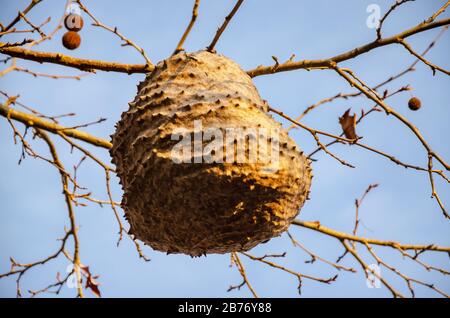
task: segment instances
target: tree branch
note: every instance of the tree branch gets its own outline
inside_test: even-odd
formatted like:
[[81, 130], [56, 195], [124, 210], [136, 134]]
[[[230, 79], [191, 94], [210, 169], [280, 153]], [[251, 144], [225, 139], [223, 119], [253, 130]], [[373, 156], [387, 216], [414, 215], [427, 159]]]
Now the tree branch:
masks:
[[356, 236], [348, 233], [338, 231], [324, 226], [320, 224], [320, 222], [303, 221], [296, 219], [291, 223], [294, 225], [306, 228], [322, 233], [340, 240], [348, 240], [358, 242], [364, 244], [371, 244], [390, 247], [404, 251], [405, 250], [412, 250], [419, 251], [423, 250], [432, 251], [445, 252], [450, 253], [450, 247], [438, 246], [433, 244], [431, 245], [423, 245], [403, 244], [393, 241], [387, 241]]
[[21, 122], [28, 127], [34, 127], [42, 129], [56, 134], [61, 133], [67, 136], [84, 141], [93, 145], [108, 149], [112, 147], [112, 144], [108, 141], [104, 139], [91, 135], [83, 131], [77, 130], [78, 129], [67, 128], [63, 126], [43, 119], [36, 116], [19, 111], [2, 104], [0, 104], [0, 115], [6, 118], [10, 119], [10, 118]]
[[193, 26], [194, 25], [198, 15], [198, 9], [200, 1], [201, 0], [195, 0], [193, 8], [192, 15], [190, 22], [184, 33], [172, 55], [174, 55], [183, 50], [183, 45], [185, 41]]
[[99, 60], [86, 59], [78, 58], [58, 53], [42, 52], [26, 49], [19, 47], [1, 47], [5, 44], [0, 41], [0, 53], [14, 57], [41, 63], [51, 63], [74, 68], [84, 71], [94, 72], [96, 70], [118, 72], [130, 74], [137, 73], [146, 73], [151, 72], [155, 67], [151, 64], [126, 64], [115, 62], [107, 62]]
[[28, 6], [22, 11], [19, 11], [19, 12], [15, 19], [7, 26], [1, 29], [2, 32], [5, 32], [9, 30], [16, 24], [19, 22], [22, 16], [28, 14], [28, 12], [32, 10], [34, 6], [35, 6], [41, 2], [43, 0], [32, 0]]
[[230, 13], [229, 14], [225, 19], [222, 25], [217, 31], [215, 36], [211, 43], [207, 48], [207, 51], [212, 52], [218, 40], [227, 26], [230, 21], [234, 15], [236, 13], [243, 2], [243, 0], [238, 0], [237, 2]]
[[139, 52], [145, 60], [147, 65], [152, 65], [152, 63], [150, 59], [145, 52], [144, 49], [139, 46], [134, 42], [126, 37], [121, 33], [118, 31], [117, 27], [112, 28], [112, 27], [107, 26], [99, 21], [87, 8], [80, 0], [75, 1], [77, 2], [81, 9], [82, 10], [94, 21], [93, 25], [104, 29], [117, 35], [124, 42], [123, 46], [131, 46]]
[[429, 66], [431, 69], [433, 73], [434, 76], [437, 70], [447, 75], [450, 75], [450, 72], [432, 63], [427, 60], [422, 56], [413, 50], [412, 48], [405, 40], [401, 39], [400, 38], [399, 42], [407, 51], [425, 64]]
[[79, 243], [77, 226], [75, 220], [75, 216], [72, 204], [72, 199], [71, 194], [68, 188], [68, 178], [67, 174], [62, 171], [64, 171], [64, 167], [59, 159], [56, 149], [52, 141], [47, 134], [39, 129], [36, 129], [37, 134], [47, 143], [55, 165], [59, 168], [58, 170], [60, 174], [61, 178], [61, 182], [63, 187], [63, 194], [64, 194], [69, 216], [70, 224], [70, 231], [68, 232], [72, 237], [74, 242], [73, 263], [74, 267], [74, 271], [76, 275], [77, 287], [77, 293], [79, 297], [83, 297], [83, 290], [80, 269], [81, 264], [79, 254]]
[[260, 66], [254, 69], [247, 71], [247, 74], [252, 77], [300, 69], [321, 68], [329, 68], [332, 63], [337, 63], [351, 59], [377, 48], [396, 43], [400, 40], [421, 32], [450, 24], [450, 18], [446, 18], [435, 22], [428, 23], [427, 21], [423, 22], [412, 28], [388, 38], [373, 41], [367, 44], [346, 52], [327, 59], [313, 60], [304, 60], [296, 62], [290, 61], [277, 65], [276, 67], [272, 66]]

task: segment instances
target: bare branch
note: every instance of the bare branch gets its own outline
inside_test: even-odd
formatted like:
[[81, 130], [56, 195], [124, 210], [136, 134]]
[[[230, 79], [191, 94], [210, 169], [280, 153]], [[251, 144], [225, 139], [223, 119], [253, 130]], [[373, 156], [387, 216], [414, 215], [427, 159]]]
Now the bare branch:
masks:
[[410, 45], [404, 40], [403, 39], [399, 39], [399, 43], [410, 53], [416, 57], [425, 64], [429, 66], [431, 69], [433, 73], [433, 76], [436, 72], [436, 70], [437, 70], [447, 75], [450, 75], [450, 72], [432, 63], [427, 60], [422, 56], [414, 51]]
[[195, 0], [193, 8], [192, 15], [190, 22], [184, 33], [182, 37], [178, 43], [177, 46], [172, 55], [174, 55], [183, 50], [183, 45], [185, 41], [193, 26], [194, 25], [198, 15], [198, 9], [200, 1], [201, 0]]
[[329, 284], [333, 282], [337, 279], [338, 275], [328, 278], [322, 278], [310, 275], [300, 273], [273, 262], [267, 260], [261, 257], [256, 257], [246, 252], [241, 252], [242, 255], [244, 255], [254, 261], [260, 262], [273, 268], [275, 268], [292, 275], [298, 278], [299, 282], [299, 293], [301, 293], [302, 278], [303, 279], [307, 279], [326, 284]]
[[24, 10], [20, 11], [19, 12], [15, 19], [9, 24], [5, 27], [2, 27], [0, 31], [5, 32], [9, 30], [16, 24], [19, 22], [22, 16], [28, 14], [35, 6], [41, 2], [43, 1], [41, 0], [32, 0], [30, 3]]
[[236, 286], [230, 286], [227, 292], [237, 289], [239, 290], [242, 286], [247, 285], [247, 286], [254, 297], [254, 298], [258, 298], [258, 296], [256, 292], [250, 283], [247, 277], [245, 268], [244, 267], [237, 253], [233, 252], [231, 255], [232, 263], [236, 264], [237, 267], [239, 272], [242, 277], [243, 281], [242, 283]]
[[300, 69], [326, 68], [330, 68], [332, 64], [342, 62], [356, 57], [362, 54], [369, 52], [374, 49], [388, 45], [398, 43], [399, 39], [404, 39], [415, 34], [450, 24], [450, 19], [448, 18], [433, 22], [429, 22], [425, 21], [414, 27], [391, 37], [379, 40], [376, 40], [367, 44], [327, 59], [313, 60], [304, 60], [296, 62], [291, 61], [278, 65], [275, 69], [271, 66], [260, 66], [254, 69], [247, 71], [247, 74], [252, 77]]
[[[355, 87], [359, 90], [370, 99], [379, 105], [385, 112], [388, 115], [392, 114], [395, 117], [410, 129], [420, 142], [426, 150], [428, 156], [435, 158], [438, 162], [442, 164], [446, 170], [450, 170], [450, 166], [436, 153], [432, 150], [428, 143], [421, 134], [419, 130], [410, 122], [403, 116], [385, 103], [375, 91], [371, 89], [365, 84], [351, 71], [347, 69], [340, 69], [335, 64], [334, 70], [348, 82], [351, 86]], [[440, 201], [438, 196], [434, 195], [441, 208], [442, 212], [446, 218], [450, 218], [445, 209]], [[369, 149], [369, 147], [365, 147], [363, 148]]]
[[382, 37], [381, 30], [384, 22], [389, 15], [396, 9], [402, 5], [407, 2], [414, 1], [416, 0], [396, 0], [395, 2], [384, 15], [380, 20], [379, 23], [378, 27], [376, 30], [377, 34], [377, 38], [379, 41]]
[[142, 55], [145, 60], [147, 65], [151, 66], [152, 64], [151, 60], [149, 58], [143, 49], [134, 42], [129, 39], [123, 35], [123, 34], [118, 31], [117, 27], [112, 28], [112, 27], [107, 26], [102, 23], [88, 10], [86, 6], [85, 7], [81, 1], [82, 0], [76, 0], [80, 7], [94, 22], [93, 24], [94, 26], [102, 28], [115, 34], [125, 43], [124, 46], [131, 46], [135, 49]]
[[370, 254], [372, 255], [379, 265], [382, 265], [387, 268], [394, 273], [404, 279], [411, 293], [411, 297], [415, 297], [415, 292], [413, 288], [411, 283], [416, 283], [423, 286], [427, 287], [435, 291], [441, 295], [445, 297], [449, 298], [449, 295], [448, 295], [436, 287], [432, 284], [426, 283], [422, 281], [409, 277], [404, 274], [399, 270], [393, 266], [388, 264], [384, 261], [375, 253], [373, 249], [369, 244], [365, 244], [366, 247]]
[[360, 199], [355, 199], [355, 223], [353, 231], [353, 235], [355, 235], [357, 234], [358, 226], [360, 222], [359, 215], [359, 210], [362, 203], [369, 192], [373, 189], [379, 186], [375, 183], [369, 185]]
[[59, 159], [58, 155], [53, 143], [47, 134], [40, 129], [36, 129], [37, 133], [47, 144], [54, 161], [55, 165], [59, 167], [60, 174], [63, 187], [63, 191], [68, 211], [70, 223], [70, 230], [69, 232], [73, 238], [74, 244], [73, 260], [74, 270], [77, 280], [77, 292], [79, 297], [83, 297], [83, 290], [80, 271], [80, 266], [81, 264], [79, 254], [79, 242], [78, 235], [77, 226], [75, 222], [75, 215], [73, 209], [71, 197], [68, 187], [68, 180], [67, 175], [60, 171], [64, 171], [64, 167]]
[[154, 65], [142, 64], [126, 64], [114, 62], [107, 62], [99, 60], [83, 59], [73, 57], [59, 53], [40, 52], [17, 47], [1, 47], [5, 43], [0, 42], [0, 53], [2, 53], [10, 56], [42, 63], [51, 63], [75, 68], [84, 71], [92, 72], [95, 70], [118, 72], [130, 74], [137, 73], [146, 73], [150, 72], [154, 69]]
[[[44, 32], [41, 30], [40, 26], [37, 26], [32, 23], [26, 16], [26, 15], [21, 12], [19, 14], [24, 21], [31, 27], [33, 31], [32, 32], [36, 31], [37, 32], [40, 34], [41, 38], [43, 38], [46, 36]], [[45, 21], [44, 21], [43, 25], [49, 22], [50, 21], [50, 17]]]
[[356, 272], [355, 268], [351, 268], [332, 262], [327, 260], [319, 256], [310, 250], [306, 248], [306, 247], [293, 237], [291, 233], [287, 232], [288, 236], [293, 244], [293, 245], [298, 247], [300, 248], [308, 254], [310, 255], [311, 259], [310, 261], [305, 261], [308, 263], [313, 263], [317, 260], [319, 260], [323, 262], [332, 266], [338, 270], [343, 270], [351, 272]]
[[213, 52], [215, 46], [218, 40], [224, 31], [230, 21], [235, 14], [236, 13], [243, 2], [243, 0], [238, 0], [232, 10], [226, 17], [221, 27], [218, 29], [214, 38], [210, 44], [207, 48], [207, 51], [212, 52]]
[[365, 243], [374, 245], [385, 246], [404, 251], [404, 250], [427, 251], [445, 252], [448, 253], [450, 252], [450, 247], [439, 246], [434, 244], [428, 245], [423, 245], [403, 244], [393, 241], [386, 241], [361, 237], [334, 230], [334, 229], [329, 228], [322, 225], [318, 222], [303, 221], [296, 219], [291, 223], [294, 225], [306, 228], [322, 233], [340, 240], [346, 240], [353, 241], [365, 244]]
[[[297, 117], [294, 119], [299, 122], [304, 116], [308, 114], [313, 110], [322, 105], [332, 102], [337, 99], [346, 99], [360, 96], [363, 92], [358, 91], [353, 93], [338, 93], [330, 97], [322, 99], [316, 103], [309, 106]], [[372, 89], [376, 91], [381, 88], [387, 84], [392, 82], [400, 78], [410, 72], [414, 71], [417, 63], [420, 62], [420, 59], [416, 59], [413, 63], [406, 68], [400, 72], [396, 74], [391, 76], [385, 80], [374, 86]], [[434, 47], [436, 43], [448, 29], [446, 25], [430, 43], [427, 47], [421, 54], [422, 58]], [[403, 87], [392, 93], [387, 94], [383, 99], [390, 97], [400, 92], [405, 91], [410, 89], [409, 86], [403, 86]], [[288, 131], [292, 129], [297, 125], [293, 124], [287, 129]], [[322, 149], [318, 148], [319, 152]], [[364, 113], [367, 114], [371, 111]]]
[[368, 280], [369, 278], [369, 272], [382, 282], [385, 287], [387, 287], [394, 297], [399, 298], [397, 297], [404, 298], [404, 296], [399, 292], [380, 275], [371, 269], [364, 261], [354, 248], [353, 248], [346, 243], [345, 240], [341, 241], [346, 250], [347, 251], [356, 259], [363, 269]]
[[54, 133], [58, 133], [60, 132], [67, 136], [75, 138], [86, 142], [96, 146], [102, 147], [108, 149], [112, 147], [112, 144], [106, 140], [98, 137], [93, 136], [85, 132], [74, 129], [68, 129], [65, 127], [55, 123], [47, 121], [36, 116], [22, 112], [1, 104], [0, 107], [0, 115], [1, 115], [7, 118], [11, 118], [15, 120], [20, 121], [28, 127], [34, 127]]

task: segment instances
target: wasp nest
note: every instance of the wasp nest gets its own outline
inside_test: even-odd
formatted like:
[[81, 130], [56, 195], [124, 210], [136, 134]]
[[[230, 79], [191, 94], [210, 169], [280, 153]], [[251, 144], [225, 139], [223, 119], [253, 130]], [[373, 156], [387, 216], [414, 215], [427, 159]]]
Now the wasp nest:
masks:
[[[160, 62], [138, 87], [138, 94], [116, 126], [111, 152], [124, 192], [122, 204], [133, 235], [155, 249], [169, 253], [182, 253], [197, 256], [208, 253], [223, 253], [247, 250], [285, 231], [308, 197], [311, 179], [311, 169], [308, 161], [280, 124], [267, 114], [267, 104], [260, 97], [251, 79], [237, 64], [225, 57], [204, 51], [190, 54], [180, 53]], [[257, 141], [257, 157], [254, 161], [255, 147], [249, 147]], [[234, 134], [232, 138], [228, 136], [230, 132]], [[212, 147], [213, 141], [219, 142]]]

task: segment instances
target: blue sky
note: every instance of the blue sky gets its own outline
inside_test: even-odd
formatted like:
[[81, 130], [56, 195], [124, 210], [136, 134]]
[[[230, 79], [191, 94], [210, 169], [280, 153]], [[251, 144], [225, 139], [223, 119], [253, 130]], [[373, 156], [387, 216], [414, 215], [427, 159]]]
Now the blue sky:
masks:
[[[339, 145], [332, 149], [336, 154], [355, 165], [356, 169], [346, 168], [322, 152], [316, 156], [311, 197], [298, 217], [305, 220], [320, 220], [322, 224], [342, 231], [351, 232], [354, 218], [354, 199], [360, 196], [370, 183], [380, 183], [379, 187], [369, 194], [361, 209], [360, 235], [404, 242], [450, 245], [449, 224], [443, 217], [436, 202], [431, 199], [427, 174], [402, 168], [383, 158], [353, 146]], [[217, 51], [238, 62], [244, 69], [273, 64], [272, 54], [283, 61], [295, 53], [297, 59], [315, 59], [329, 57], [373, 40], [376, 32], [366, 26], [367, 6], [372, 3], [379, 4], [383, 12], [391, 5], [391, 1], [291, 1], [246, 0], [216, 46]], [[141, 261], [128, 238], [116, 247], [118, 228], [111, 210], [94, 206], [76, 208], [81, 244], [81, 259], [99, 278], [103, 295], [113, 297], [251, 297], [247, 288], [227, 293], [228, 286], [242, 282], [236, 268], [231, 268], [229, 255], [212, 255], [194, 259], [181, 255], [166, 255], [147, 248], [143, 250], [152, 260], [148, 263]], [[8, 271], [10, 255], [20, 262], [29, 262], [49, 254], [57, 248], [67, 220], [58, 172], [44, 162], [28, 158], [19, 166], [20, 146], [14, 145], [10, 127], [4, 119], [0, 119], [0, 272]], [[76, 119], [68, 118], [60, 122], [69, 126], [106, 117], [107, 122], [84, 129], [90, 133], [107, 138], [114, 130], [114, 125], [136, 93], [136, 84], [145, 76], [100, 72], [79, 81], [38, 78], [16, 72], [0, 78], [0, 88], [11, 95], [20, 94], [22, 102], [48, 114], [78, 113]], [[85, 5], [105, 24], [114, 26], [145, 49], [153, 62], [164, 59], [172, 53], [190, 18], [193, 1], [126, 1], [86, 0]], [[388, 103], [418, 127], [435, 151], [448, 161], [450, 157], [448, 135], [450, 78], [439, 73], [434, 76], [428, 67], [418, 63], [416, 70], [389, 85], [391, 91], [409, 83], [414, 90], [392, 97]], [[292, 116], [298, 115], [309, 105], [339, 92], [353, 92], [344, 80], [331, 71], [309, 71], [300, 70], [255, 78], [255, 83], [262, 97], [273, 106]], [[408, 129], [383, 113], [376, 113], [357, 128], [365, 144], [382, 149], [409, 163], [426, 166], [426, 153]], [[51, 42], [44, 43], [36, 49], [69, 54], [79, 57], [142, 64], [142, 57], [131, 48], [122, 48], [114, 35], [85, 23], [81, 47], [71, 53], [60, 44], [61, 30]], [[366, 83], [373, 85], [407, 67], [415, 59], [398, 45], [376, 50], [342, 64], [353, 69]], [[368, 289], [359, 266], [347, 255], [342, 264], [357, 268], [358, 274], [340, 272], [337, 281], [329, 285], [304, 280], [302, 297], [385, 297], [390, 295], [386, 289]], [[298, 297], [296, 278], [243, 258], [250, 281], [262, 297]], [[206, 48], [234, 1], [201, 1], [197, 22], [184, 45], [187, 52]], [[288, 251], [281, 263], [302, 273], [331, 278], [337, 271], [324, 263], [306, 264], [308, 257], [283, 236], [252, 250], [255, 255]], [[319, 108], [304, 118], [304, 124], [336, 134], [341, 133], [337, 118], [349, 107], [358, 114], [373, 104], [363, 98], [337, 101]], [[402, 6], [386, 22], [384, 34], [391, 35], [418, 24], [446, 2], [419, 0]], [[309, 230], [291, 227], [291, 234], [321, 256], [334, 260], [343, 252], [339, 242]], [[394, 251], [376, 248], [381, 256], [415, 278], [435, 283], [449, 294], [450, 282], [441, 275], [426, 271], [403, 259]], [[57, 271], [65, 273], [67, 262], [61, 259], [27, 273], [23, 280], [23, 289], [40, 289], [53, 281]], [[103, 173], [94, 163], [85, 163], [79, 171], [79, 182], [89, 187], [96, 197], [106, 198]], [[37, 23], [52, 15], [50, 26], [54, 27], [63, 11], [65, 1], [47, 0], [32, 11], [28, 18]], [[427, 57], [436, 64], [449, 69], [450, 34], [445, 34]], [[28, 0], [14, 1], [0, 0], [0, 21], [7, 22], [28, 4]], [[55, 65], [18, 61], [19, 65], [40, 72], [78, 75], [78, 71]], [[77, 163], [82, 156], [54, 137], [62, 160], [68, 168]], [[440, 30], [432, 30], [407, 39], [417, 51], [422, 51]], [[307, 153], [316, 148], [312, 137], [299, 129], [290, 134]], [[423, 259], [434, 265], [449, 269], [448, 255], [431, 253]], [[15, 279], [0, 280], [0, 297], [15, 296]], [[436, 186], [443, 201], [450, 204], [450, 189], [446, 183], [436, 177]], [[420, 97], [423, 107], [415, 113], [408, 109], [407, 101], [413, 95]], [[381, 274], [392, 282], [406, 295], [407, 287], [385, 269]], [[417, 287], [418, 296], [437, 296], [432, 290]], [[120, 200], [121, 190], [116, 178], [113, 182], [114, 197]], [[92, 149], [98, 156], [109, 162], [108, 151]], [[35, 150], [47, 151], [41, 142], [34, 141]], [[76, 291], [65, 288], [61, 295], [73, 296]], [[360, 248], [363, 256], [369, 256]]]

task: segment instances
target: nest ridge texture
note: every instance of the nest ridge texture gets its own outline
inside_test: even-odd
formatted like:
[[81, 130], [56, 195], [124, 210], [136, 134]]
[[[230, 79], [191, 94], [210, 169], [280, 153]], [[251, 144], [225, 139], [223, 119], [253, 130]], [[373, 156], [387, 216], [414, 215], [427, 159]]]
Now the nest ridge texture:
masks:
[[[156, 250], [198, 256], [209, 253], [224, 253], [247, 250], [280, 234], [286, 230], [308, 197], [312, 175], [308, 160], [280, 124], [267, 114], [267, 104], [260, 96], [250, 77], [234, 62], [225, 57], [204, 51], [192, 53], [181, 52], [159, 63], [139, 86], [137, 95], [116, 126], [116, 132], [111, 136], [113, 145], [110, 152], [124, 191], [122, 206], [130, 226], [130, 233]], [[179, 141], [170, 137], [180, 126], [192, 134], [203, 132], [195, 131], [194, 120], [201, 120], [203, 129], [214, 127], [224, 130], [228, 127], [264, 128], [269, 131], [278, 129], [279, 155], [275, 171], [263, 163], [228, 163], [195, 163], [195, 151], [191, 163], [176, 163], [173, 159], [173, 148]], [[224, 146], [239, 147], [243, 144], [234, 142]], [[211, 141], [202, 141], [203, 146]]]

